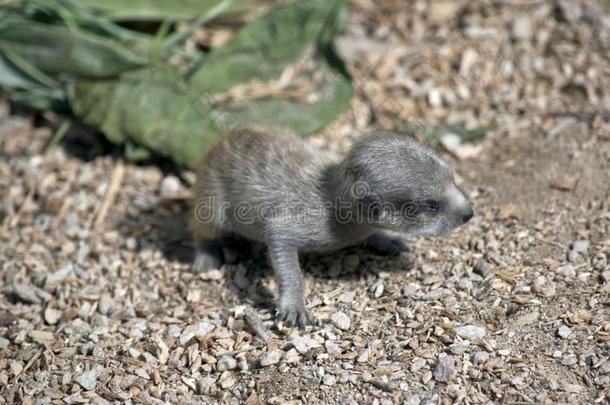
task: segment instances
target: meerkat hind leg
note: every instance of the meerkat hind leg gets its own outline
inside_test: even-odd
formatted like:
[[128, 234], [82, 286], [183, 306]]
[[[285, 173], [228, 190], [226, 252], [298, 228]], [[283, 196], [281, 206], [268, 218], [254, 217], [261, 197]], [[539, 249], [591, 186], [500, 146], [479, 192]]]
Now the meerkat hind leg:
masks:
[[377, 232], [369, 237], [365, 242], [365, 247], [369, 248], [379, 255], [386, 256], [397, 256], [402, 253], [408, 251], [409, 247], [401, 237], [394, 236], [384, 232]]
[[196, 241], [195, 258], [192, 267], [192, 272], [196, 274], [200, 274], [211, 270], [220, 268], [222, 264], [221, 251], [221, 247], [219, 241], [215, 239], [201, 239]]
[[274, 271], [277, 283], [279, 287], [279, 297], [277, 309], [277, 317], [291, 325], [303, 326], [313, 324], [315, 320], [306, 308], [304, 296], [304, 285], [303, 276], [299, 266], [298, 255], [298, 251], [295, 247], [283, 246], [280, 244], [270, 244], [268, 248], [270, 261]]

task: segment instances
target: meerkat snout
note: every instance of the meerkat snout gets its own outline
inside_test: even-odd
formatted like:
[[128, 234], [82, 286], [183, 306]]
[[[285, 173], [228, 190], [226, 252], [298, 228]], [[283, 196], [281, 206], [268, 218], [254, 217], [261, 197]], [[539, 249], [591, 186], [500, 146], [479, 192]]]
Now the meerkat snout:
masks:
[[451, 195], [452, 206], [455, 211], [458, 218], [458, 222], [460, 221], [462, 222], [458, 224], [464, 224], [468, 222], [474, 216], [474, 212], [463, 193], [457, 187], [453, 187], [450, 193]]
[[467, 223], [474, 215], [474, 213], [472, 209], [470, 207], [467, 212], [463, 215], [463, 223]]

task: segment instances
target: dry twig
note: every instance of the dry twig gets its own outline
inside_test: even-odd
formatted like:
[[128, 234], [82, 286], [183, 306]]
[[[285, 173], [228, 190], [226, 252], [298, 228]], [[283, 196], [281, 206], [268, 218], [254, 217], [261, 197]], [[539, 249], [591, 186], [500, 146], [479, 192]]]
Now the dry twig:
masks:
[[250, 307], [246, 307], [244, 314], [246, 320], [252, 329], [262, 340], [266, 342], [272, 337], [272, 333], [268, 329], [262, 322], [256, 311]]
[[124, 164], [120, 159], [115, 166], [112, 175], [111, 180], [106, 191], [104, 198], [96, 214], [96, 218], [94, 223], [94, 227], [99, 230], [102, 228], [109, 209], [115, 199], [123, 179], [125, 170]]

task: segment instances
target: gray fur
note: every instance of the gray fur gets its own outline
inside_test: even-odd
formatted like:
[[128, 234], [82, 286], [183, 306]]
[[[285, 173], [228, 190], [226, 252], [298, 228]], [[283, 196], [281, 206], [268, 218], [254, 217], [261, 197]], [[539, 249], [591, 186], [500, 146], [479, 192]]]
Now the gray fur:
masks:
[[292, 324], [304, 325], [314, 321], [305, 306], [303, 277], [298, 262], [298, 253], [305, 251], [330, 251], [365, 241], [372, 249], [385, 254], [398, 254], [407, 247], [400, 240], [386, 236], [385, 230], [414, 235], [433, 235], [446, 232], [468, 221], [473, 213], [463, 194], [456, 188], [450, 167], [431, 151], [408, 137], [390, 133], [382, 133], [367, 137], [354, 145], [343, 161], [337, 161], [291, 133], [274, 129], [248, 128], [234, 131], [215, 145], [205, 157], [198, 173], [191, 224], [198, 252], [192, 269], [198, 273], [221, 265], [218, 239], [237, 235], [266, 244], [279, 288], [278, 311], [280, 318]]

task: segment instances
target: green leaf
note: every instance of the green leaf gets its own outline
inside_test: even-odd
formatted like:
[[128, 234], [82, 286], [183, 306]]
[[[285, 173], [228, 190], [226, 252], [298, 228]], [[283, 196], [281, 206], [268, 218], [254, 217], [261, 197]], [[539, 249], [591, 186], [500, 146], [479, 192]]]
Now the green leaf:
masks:
[[[73, 0], [78, 4], [97, 11], [115, 20], [162, 20], [169, 19], [173, 20], [186, 19], [191, 19], [207, 12], [218, 4], [220, 0]], [[239, 0], [234, 2], [223, 14], [233, 13], [242, 11], [247, 7], [250, 2], [246, 0]]]
[[40, 84], [29, 76], [24, 72], [12, 63], [4, 56], [0, 54], [0, 87], [12, 89], [13, 88], [35, 88], [40, 86]]
[[55, 132], [48, 144], [45, 146], [44, 151], [45, 155], [49, 151], [57, 146], [61, 141], [67, 133], [73, 123], [70, 119], [66, 119]]
[[120, 41], [122, 45], [137, 53], [142, 53], [147, 51], [151, 40], [151, 36], [147, 34], [125, 28], [98, 14], [94, 13], [91, 9], [81, 6], [74, 0], [27, 0], [24, 7], [21, 11], [28, 19], [49, 24], [55, 24], [65, 26], [72, 29], [80, 29], [105, 38]]
[[69, 99], [75, 113], [87, 123], [98, 128], [113, 142], [119, 144], [129, 143], [135, 145], [142, 145], [162, 156], [169, 157], [179, 164], [194, 165], [204, 147], [223, 132], [215, 130], [210, 117], [200, 115], [200, 111], [191, 104], [192, 100], [176, 94], [170, 86], [160, 85], [148, 70], [143, 70], [133, 77], [115, 81], [80, 81], [70, 88]]
[[[150, 67], [124, 75], [120, 79], [104, 81], [80, 80], [70, 87], [69, 99], [75, 113], [89, 124], [102, 130], [111, 141], [120, 144], [142, 145], [183, 165], [194, 167], [214, 140], [236, 127], [254, 124], [287, 127], [304, 134], [323, 128], [348, 107], [352, 94], [351, 82], [332, 45], [342, 1], [324, 2], [320, 0], [312, 0], [307, 2], [294, 2], [276, 9], [245, 27], [231, 43], [213, 52], [193, 75], [190, 81], [180, 76], [173, 67], [160, 62]], [[264, 81], [278, 77], [290, 63], [297, 61], [311, 46], [316, 48], [315, 58], [318, 68], [314, 73], [322, 78], [311, 86], [311, 96], [316, 96], [313, 102], [279, 96], [268, 96], [249, 100], [245, 103], [235, 105], [214, 103], [214, 96], [232, 87], [253, 80]]]
[[236, 108], [223, 108], [219, 106], [214, 106], [214, 112], [219, 116], [225, 116], [236, 126], [242, 126], [251, 124], [289, 128], [300, 134], [308, 134], [322, 129], [332, 122], [337, 116], [346, 110], [353, 93], [353, 89], [349, 80], [335, 71], [323, 60], [317, 73], [323, 73], [326, 79], [315, 88], [315, 93], [322, 94], [319, 100], [313, 103], [307, 103], [297, 100], [286, 100], [279, 98], [268, 98], [251, 100], [243, 106]]
[[69, 107], [66, 101], [66, 96], [63, 90], [57, 89], [35, 88], [37, 89], [21, 90], [14, 90], [8, 93], [9, 100], [16, 105], [22, 108], [41, 111], [48, 110], [59, 112], [69, 112]]
[[69, 74], [84, 78], [107, 78], [114, 77], [123, 72], [145, 65], [149, 62], [145, 56], [134, 53], [122, 46], [120, 42], [108, 39], [77, 28], [71, 29], [63, 26], [42, 23], [28, 19], [18, 14], [4, 12], [0, 21], [0, 51], [6, 55], [11, 54], [17, 55], [19, 59], [27, 61], [37, 69], [49, 75]]
[[65, 96], [62, 88], [51, 88], [41, 83], [16, 66], [4, 56], [0, 52], [0, 89], [4, 90], [11, 101], [15, 104], [23, 108], [42, 110], [47, 109], [61, 110], [65, 112], [66, 108]]
[[164, 44], [164, 50], [170, 50], [177, 44], [192, 36], [199, 28], [207, 24], [230, 9], [230, 8], [237, 0], [221, 0], [215, 6], [210, 8], [197, 19], [189, 28], [182, 31], [176, 31], [168, 38], [166, 40]]
[[255, 79], [266, 81], [279, 76], [288, 64], [292, 63], [302, 56], [307, 47], [312, 45], [329, 22], [326, 17], [332, 16], [331, 23], [336, 17], [336, 7], [343, 4], [343, 1], [329, 0], [309, 0], [305, 1], [296, 1], [276, 7], [263, 17], [257, 19], [242, 29], [230, 43], [211, 52], [200, 69], [192, 75], [192, 83], [199, 91], [212, 92], [223, 92], [235, 85]]

